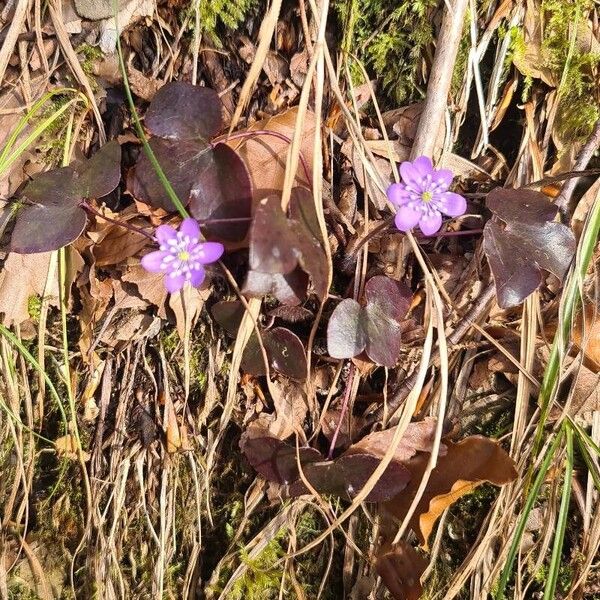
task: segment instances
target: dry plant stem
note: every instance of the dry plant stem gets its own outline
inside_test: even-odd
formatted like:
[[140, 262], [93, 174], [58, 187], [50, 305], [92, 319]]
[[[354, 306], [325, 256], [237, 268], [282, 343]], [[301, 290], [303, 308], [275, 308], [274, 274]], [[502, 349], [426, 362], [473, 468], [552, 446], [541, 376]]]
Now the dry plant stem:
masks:
[[444, 120], [444, 116], [448, 103], [448, 97], [453, 73], [469, 0], [455, 0], [451, 11], [447, 6], [445, 10], [434, 59], [428, 83], [425, 104], [419, 123], [411, 153], [412, 160], [420, 155], [433, 156], [437, 134]]
[[[447, 340], [450, 347], [459, 343], [472, 325], [472, 323], [477, 322], [486, 310], [495, 293], [494, 283], [490, 283], [484, 290], [468, 312], [458, 324]], [[414, 386], [417, 380], [418, 374], [416, 370], [413, 374], [404, 380], [399, 388], [390, 398], [388, 404], [387, 409], [392, 416], [388, 424], [392, 426], [397, 423], [397, 419], [394, 414], [402, 404]], [[367, 417], [367, 424], [370, 425], [383, 418], [384, 407], [380, 407]], [[440, 356], [439, 349], [435, 349], [431, 361], [431, 366], [438, 366]]]
[[336, 444], [348, 407], [353, 385], [354, 376], [356, 368], [352, 362], [346, 384], [346, 388], [338, 422], [334, 434], [332, 438], [328, 455], [328, 460], [332, 460]]
[[29, 0], [18, 0], [12, 20], [0, 52], [0, 81], [4, 80], [4, 75], [8, 66], [8, 64], [18, 40], [20, 31], [25, 22], [30, 3]]
[[[594, 154], [600, 147], [600, 118], [596, 123], [592, 134], [582, 149], [573, 167], [573, 171], [584, 171]], [[567, 212], [570, 200], [578, 181], [578, 177], [568, 179], [557, 198], [555, 199], [555, 203], [563, 214]]]
[[109, 217], [103, 214], [92, 206], [86, 201], [82, 201], [80, 205], [85, 211], [92, 214], [100, 219], [104, 220], [135, 233], [140, 234], [153, 241], [155, 240], [154, 236], [142, 229], [127, 223]]

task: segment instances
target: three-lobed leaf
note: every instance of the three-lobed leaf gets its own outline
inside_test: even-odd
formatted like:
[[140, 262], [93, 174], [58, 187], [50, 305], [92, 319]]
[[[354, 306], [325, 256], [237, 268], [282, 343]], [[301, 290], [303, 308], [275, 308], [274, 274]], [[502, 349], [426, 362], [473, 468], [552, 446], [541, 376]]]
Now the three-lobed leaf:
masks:
[[495, 282], [498, 304], [503, 308], [508, 308], [519, 304], [541, 285], [542, 279], [542, 270], [549, 271], [562, 280], [574, 256], [576, 244], [572, 230], [562, 224], [552, 221], [559, 210], [541, 193], [532, 190], [497, 188], [488, 193], [487, 206], [495, 215], [485, 226], [483, 247], [488, 259]]

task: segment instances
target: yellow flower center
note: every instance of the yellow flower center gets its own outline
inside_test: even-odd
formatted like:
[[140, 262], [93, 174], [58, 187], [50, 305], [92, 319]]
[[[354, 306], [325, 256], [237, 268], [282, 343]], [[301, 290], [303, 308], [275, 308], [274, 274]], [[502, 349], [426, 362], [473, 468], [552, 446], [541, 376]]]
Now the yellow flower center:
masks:
[[421, 197], [423, 201], [427, 203], [431, 201], [433, 197], [433, 195], [431, 191], [426, 191], [422, 193]]
[[187, 261], [190, 259], [190, 255], [189, 252], [185, 251], [182, 251], [178, 253], [178, 259], [182, 261]]

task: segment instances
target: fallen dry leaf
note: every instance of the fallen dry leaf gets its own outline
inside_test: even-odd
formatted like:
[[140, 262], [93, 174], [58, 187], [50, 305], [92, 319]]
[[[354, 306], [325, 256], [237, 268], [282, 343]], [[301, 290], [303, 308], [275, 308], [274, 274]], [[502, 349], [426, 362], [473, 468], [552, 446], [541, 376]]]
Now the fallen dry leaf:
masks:
[[[282, 190], [284, 180], [287, 155], [290, 143], [269, 135], [262, 135], [247, 139], [236, 139], [226, 143], [239, 154], [244, 161], [251, 177], [255, 197], [261, 198], [268, 194]], [[268, 130], [283, 134], [291, 140], [294, 134], [297, 114], [297, 108], [295, 107], [275, 116], [258, 122], [252, 125], [247, 131]], [[314, 115], [307, 111], [305, 120], [300, 151], [311, 172], [313, 161], [313, 146], [312, 142], [315, 128]], [[301, 162], [299, 165], [295, 185], [302, 186], [310, 186], [311, 182], [307, 180]]]
[[[79, 451], [80, 447], [75, 436], [72, 434], [67, 434], [56, 439], [55, 442], [56, 453], [67, 458], [75, 460], [79, 458]], [[88, 461], [90, 457], [89, 453], [82, 450], [81, 454], [84, 461]]]
[[[431, 473], [425, 492], [421, 498], [410, 521], [411, 528], [418, 534], [425, 548], [433, 527], [438, 518], [447, 507], [482, 483], [489, 482], [495, 485], [504, 485], [514, 480], [517, 474], [513, 461], [496, 441], [480, 436], [471, 436], [457, 443], [447, 442], [447, 455], [439, 457], [436, 468]], [[383, 505], [387, 510], [400, 520], [404, 519], [414, 498], [429, 459], [429, 454], [419, 453], [404, 463], [411, 473], [411, 479], [407, 489]]]

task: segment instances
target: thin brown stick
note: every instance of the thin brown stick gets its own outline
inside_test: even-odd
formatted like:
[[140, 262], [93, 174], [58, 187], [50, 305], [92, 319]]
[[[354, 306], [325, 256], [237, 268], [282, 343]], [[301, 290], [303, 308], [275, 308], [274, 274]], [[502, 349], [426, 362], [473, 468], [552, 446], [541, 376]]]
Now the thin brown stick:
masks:
[[447, 5], [444, 15], [429, 79], [424, 109], [421, 115], [411, 154], [412, 159], [422, 155], [432, 157], [438, 132], [443, 122], [446, 109], [448, 105], [448, 96], [462, 32], [469, 0], [455, 0], [451, 9]]

